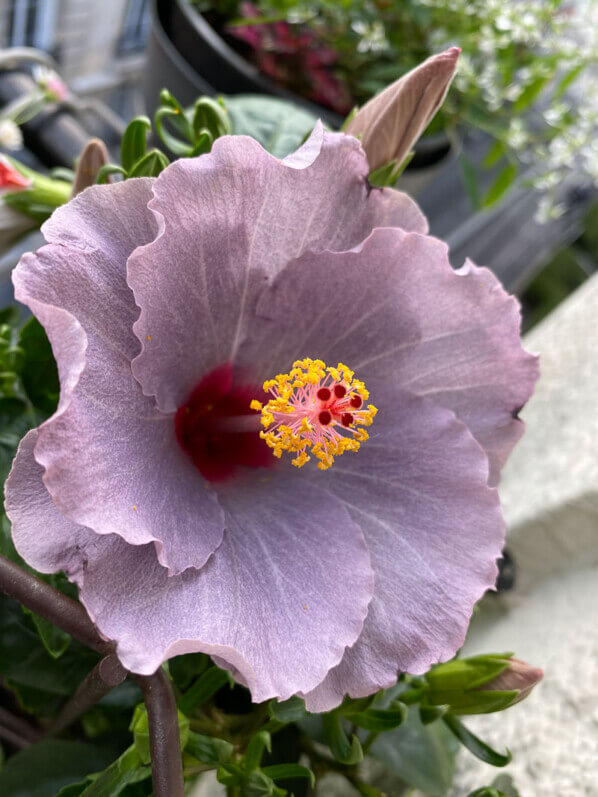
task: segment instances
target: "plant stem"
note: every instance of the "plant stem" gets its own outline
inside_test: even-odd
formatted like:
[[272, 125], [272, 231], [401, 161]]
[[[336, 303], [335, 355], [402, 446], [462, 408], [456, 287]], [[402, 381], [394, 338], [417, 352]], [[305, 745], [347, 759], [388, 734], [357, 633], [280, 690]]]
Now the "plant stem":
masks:
[[41, 734], [39, 730], [31, 725], [23, 718], [14, 715], [5, 708], [0, 707], [0, 722], [4, 728], [18, 734], [27, 741], [32, 743], [40, 739]]
[[127, 674], [115, 655], [111, 654], [100, 661], [81, 683], [74, 694], [62, 709], [59, 715], [47, 731], [47, 736], [54, 736], [60, 733], [86, 711], [92, 707], [115, 687], [124, 681]]
[[14, 731], [0, 725], [0, 739], [3, 739], [19, 749], [23, 749], [29, 747], [32, 743], [30, 740], [26, 739]]
[[[89, 688], [99, 694], [99, 679], [105, 683], [110, 680], [118, 682], [120, 665], [114, 663], [114, 644], [102, 639], [83, 607], [41, 580], [0, 555], [0, 590], [96, 651], [107, 656], [84, 681], [86, 693]], [[152, 676], [133, 675], [142, 688], [148, 713], [153, 786], [154, 797], [184, 797], [184, 787], [180, 741], [176, 703], [172, 687], [164, 671], [160, 669]], [[28, 742], [12, 731], [0, 727], [0, 733], [17, 746], [26, 746]], [[72, 711], [76, 702], [79, 707], [85, 701], [87, 707], [94, 704], [83, 700], [80, 688], [62, 711], [68, 710], [73, 719]]]
[[113, 652], [113, 644], [102, 639], [83, 607], [73, 600], [21, 568], [0, 554], [0, 590], [10, 597], [15, 599], [34, 612], [68, 633], [82, 643], [105, 655]]
[[148, 714], [153, 785], [153, 797], [184, 797], [184, 787], [180, 740], [176, 702], [170, 681], [162, 669], [158, 669], [152, 676], [133, 675], [143, 691]]

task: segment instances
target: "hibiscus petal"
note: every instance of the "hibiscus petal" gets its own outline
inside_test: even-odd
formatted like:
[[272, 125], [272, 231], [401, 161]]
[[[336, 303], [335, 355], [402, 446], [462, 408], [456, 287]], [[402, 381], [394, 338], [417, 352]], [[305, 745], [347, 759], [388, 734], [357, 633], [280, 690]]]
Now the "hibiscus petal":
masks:
[[402, 193], [369, 189], [367, 178], [368, 169], [365, 155], [356, 139], [339, 134], [324, 133], [319, 125], [302, 149], [282, 162], [269, 155], [257, 142], [245, 137], [220, 137], [210, 155], [178, 161], [166, 169], [154, 183], [154, 200], [149, 204], [158, 219], [160, 234], [152, 243], [136, 251], [129, 261], [128, 280], [142, 313], [134, 327], [143, 347], [132, 368], [146, 394], [155, 396], [159, 409], [170, 413], [183, 403], [202, 376], [225, 362], [233, 362], [245, 334], [246, 321], [269, 280], [306, 249], [345, 249], [357, 245], [376, 226], [392, 225], [425, 231], [426, 221], [415, 204]]
[[316, 485], [297, 478], [278, 477], [262, 479], [245, 487], [238, 486], [222, 497], [228, 515], [224, 542], [201, 571], [190, 570], [170, 579], [149, 548], [128, 546], [117, 538], [103, 538], [89, 553], [80, 585], [80, 596], [101, 633], [117, 642], [118, 655], [124, 665], [135, 672], [150, 674], [167, 658], [192, 651], [203, 651], [226, 663], [250, 688], [255, 702], [276, 696], [283, 700], [298, 691], [312, 689], [341, 658], [344, 646], [354, 643], [361, 631], [373, 590], [373, 576], [363, 535], [339, 501]]
[[155, 542], [160, 561], [174, 572], [203, 565], [222, 540], [224, 521], [221, 507], [175, 439], [174, 418], [158, 412], [153, 401], [144, 396], [131, 371], [130, 362], [140, 345], [131, 328], [139, 312], [125, 278], [127, 258], [136, 245], [149, 241], [156, 231], [153, 216], [146, 208], [151, 189], [151, 180], [133, 180], [89, 189], [57, 211], [43, 229], [50, 243], [36, 253], [23, 256], [13, 276], [17, 298], [29, 306], [46, 328], [58, 363], [62, 387], [59, 411], [40, 427], [34, 456], [45, 469], [44, 482], [60, 512], [66, 517], [101, 534], [116, 533], [134, 545]]
[[[364, 381], [395, 373], [401, 386], [451, 409], [468, 427], [489, 455], [492, 484], [524, 427], [515, 414], [531, 395], [538, 372], [537, 359], [521, 348], [519, 307], [516, 299], [507, 295], [490, 271], [468, 264], [458, 272], [451, 269], [446, 246], [435, 238], [394, 229], [374, 230], [368, 239], [349, 253], [308, 253], [288, 265], [259, 299], [250, 333], [239, 355], [239, 363], [249, 367], [259, 362], [256, 379], [287, 371], [295, 359], [310, 356], [335, 364], [342, 360]], [[372, 402], [378, 406], [377, 397], [372, 394]]]
[[342, 500], [353, 519], [362, 526], [370, 552], [376, 579], [375, 594], [360, 638], [318, 688], [305, 697], [309, 711], [328, 711], [340, 702], [346, 692], [355, 697], [364, 696], [396, 682], [397, 671], [424, 673], [432, 664], [451, 658], [463, 642], [475, 601], [494, 584], [497, 572], [496, 564], [504, 539], [504, 524], [496, 491], [487, 486], [487, 457], [463, 424], [451, 412], [426, 400], [387, 385], [390, 396], [383, 403], [390, 408], [378, 414], [369, 439], [356, 455], [345, 455], [323, 474], [317, 473], [318, 482]]
[[34, 458], [34, 448], [38, 435], [38, 429], [33, 429], [22, 439], [9, 476], [5, 485], [5, 510], [12, 524], [12, 539], [20, 555], [35, 569], [44, 573], [51, 573], [63, 570], [69, 574], [77, 572], [80, 568], [85, 548], [97, 536], [92, 532], [75, 524], [61, 516], [56, 509], [42, 480], [44, 469]]

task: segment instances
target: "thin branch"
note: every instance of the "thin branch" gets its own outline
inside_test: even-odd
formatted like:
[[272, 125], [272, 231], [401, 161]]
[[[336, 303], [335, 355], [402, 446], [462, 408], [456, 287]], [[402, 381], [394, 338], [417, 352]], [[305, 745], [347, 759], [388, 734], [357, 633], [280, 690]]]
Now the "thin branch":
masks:
[[0, 707], [0, 722], [6, 729], [11, 730], [30, 742], [34, 742], [40, 739], [41, 733], [38, 729], [31, 725], [23, 718], [13, 714], [5, 708]]
[[176, 703], [171, 684], [163, 670], [159, 670], [151, 676], [133, 675], [143, 691], [148, 714], [153, 785], [153, 797], [184, 797], [184, 787], [178, 717]]
[[[148, 713], [153, 786], [154, 797], [184, 797], [184, 787], [181, 750], [176, 703], [172, 687], [164, 671], [159, 669], [153, 676], [141, 676], [132, 674], [142, 688]], [[93, 649], [111, 658], [114, 653], [114, 645], [102, 639], [82, 606], [0, 555], [0, 591], [13, 598]], [[105, 658], [85, 680], [86, 688], [99, 689], [96, 676], [102, 680], [107, 673], [101, 670], [102, 666], [110, 668]], [[72, 716], [73, 702], [83, 701], [78, 689], [76, 694], [66, 707]], [[7, 734], [15, 736], [12, 731], [1, 729], [5, 739]]]
[[126, 679], [127, 673], [118, 660], [115, 654], [103, 658], [86, 677], [69, 700], [63, 707], [57, 718], [48, 729], [46, 735], [50, 737], [60, 733], [86, 711], [92, 707], [115, 687]]
[[30, 740], [26, 739], [17, 733], [0, 725], [0, 739], [3, 739], [19, 749], [23, 749], [29, 747], [32, 743]]
[[37, 614], [43, 617], [84, 644], [103, 654], [111, 654], [114, 649], [112, 644], [102, 639], [83, 607], [76, 602], [4, 557], [0, 555], [0, 591], [13, 598]]

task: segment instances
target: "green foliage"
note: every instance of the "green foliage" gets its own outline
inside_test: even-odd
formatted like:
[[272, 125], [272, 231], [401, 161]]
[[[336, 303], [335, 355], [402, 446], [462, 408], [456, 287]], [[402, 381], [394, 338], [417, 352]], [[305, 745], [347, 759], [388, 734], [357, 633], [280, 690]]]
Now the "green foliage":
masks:
[[458, 746], [447, 730], [438, 722], [424, 726], [419, 718], [417, 708], [410, 709], [408, 717], [404, 724], [396, 729], [378, 736], [371, 748], [371, 754], [380, 760], [394, 773], [413, 788], [419, 789], [431, 797], [443, 797], [451, 786], [453, 778], [455, 756]]
[[41, 174], [3, 153], [3, 157], [11, 163], [17, 170], [31, 181], [30, 186], [23, 190], [7, 191], [2, 194], [2, 202], [16, 211], [40, 223], [46, 220], [56, 208], [65, 203], [70, 199], [72, 188], [71, 182], [61, 179], [55, 179]]
[[235, 763], [231, 762], [222, 764], [217, 771], [217, 777], [219, 781], [230, 789], [237, 789], [238, 793], [244, 797], [282, 797], [287, 794], [286, 790], [276, 785], [276, 781], [292, 779], [308, 779], [313, 787], [315, 783], [315, 775], [309, 768], [296, 764], [275, 764], [261, 768], [261, 762], [265, 751], [272, 752], [272, 743], [270, 734], [263, 729], [252, 735], [247, 745], [244, 758]]
[[0, 794], [4, 797], [55, 797], [65, 786], [79, 782], [90, 772], [101, 770], [109, 763], [111, 755], [109, 751], [97, 746], [75, 741], [45, 740], [12, 756], [6, 763], [0, 772]]
[[185, 714], [190, 714], [209, 700], [222, 687], [227, 684], [232, 687], [234, 682], [229, 672], [222, 670], [215, 666], [211, 666], [204, 672], [200, 676], [186, 693], [179, 699], [179, 709]]
[[[384, 790], [364, 779], [359, 766], [365, 754], [375, 758], [389, 775], [433, 797], [445, 794], [451, 784], [456, 738], [477, 755], [497, 765], [503, 759], [461, 725], [455, 715], [469, 704], [473, 692], [505, 668], [505, 656], [476, 657], [441, 665], [422, 678], [401, 677], [395, 687], [361, 699], [346, 698], [336, 710], [323, 715], [310, 714], [299, 697], [252, 706], [244, 689], [235, 686], [231, 674], [219, 668], [203, 653], [174, 657], [164, 669], [170, 674], [177, 697], [185, 779], [189, 782], [211, 768], [234, 796], [301, 794], [328, 770], [343, 774], [360, 794], [370, 797], [381, 797]], [[64, 739], [39, 742], [18, 753], [7, 744], [8, 758], [0, 770], [1, 797], [149, 797], [152, 789], [148, 719], [139, 688], [132, 680], [117, 687], [64, 732]], [[0, 677], [10, 710], [30, 715], [28, 720], [39, 732], [48, 726], [98, 661], [98, 656], [46, 621], [22, 609], [16, 602], [0, 595]], [[20, 437], [55, 410], [60, 392], [50, 345], [41, 325], [33, 318], [21, 325], [15, 309], [0, 311], [0, 464], [6, 477]], [[139, 119], [124, 145], [124, 160], [133, 171], [150, 154], [144, 151], [147, 124]], [[14, 548], [6, 515], [0, 515], [0, 553], [25, 567]], [[41, 577], [58, 589], [76, 598], [76, 590], [62, 574]], [[209, 124], [209, 112], [201, 106], [197, 126]], [[497, 784], [491, 788], [509, 794]]]
[[168, 90], [163, 89], [160, 95], [161, 103], [154, 116], [154, 122], [157, 134], [168, 149], [178, 157], [191, 157], [209, 152], [216, 138], [231, 133], [231, 125], [226, 108], [222, 99], [215, 100], [209, 97], [199, 97], [191, 108], [185, 109]]
[[510, 761], [512, 757], [509, 751], [505, 754], [500, 753], [494, 750], [468, 730], [456, 717], [446, 713], [441, 719], [454, 735], [471, 753], [484, 762], [492, 765], [498, 767], [506, 766]]
[[190, 755], [203, 764], [210, 765], [219, 765], [228, 762], [231, 758], [235, 746], [224, 740], [195, 733], [190, 732], [188, 738], [187, 744], [185, 748], [186, 753]]
[[304, 701], [301, 698], [294, 696], [285, 701], [281, 702], [272, 699], [268, 705], [268, 710], [270, 715], [273, 719], [283, 723], [295, 722], [304, 718], [307, 714]]
[[268, 151], [276, 157], [282, 158], [296, 150], [312, 130], [317, 120], [313, 114], [294, 104], [277, 98], [258, 95], [243, 95], [236, 97], [227, 97], [225, 102], [231, 121], [233, 134], [252, 136]]
[[[549, 144], [557, 136], [563, 142], [584, 140], [584, 150], [590, 154], [592, 139], [591, 111], [576, 102], [563, 113], [565, 93], [593, 62], [594, 40], [580, 46], [576, 25], [583, 20], [566, 9], [566, 0], [538, 3], [522, 0], [518, 3], [490, 4], [482, 0], [383, 0], [364, 2], [360, 0], [254, 0], [255, 16], [250, 16], [240, 0], [192, 0], [200, 11], [217, 11], [224, 26], [270, 25], [267, 46], [268, 76], [297, 94], [326, 105], [342, 115], [366, 101], [445, 46], [456, 43], [462, 50], [457, 75], [445, 102], [425, 134], [447, 131], [454, 140], [464, 129], [478, 129], [491, 137], [504, 160], [498, 181], [482, 201], [479, 185], [480, 167], [463, 159], [461, 163], [464, 181], [474, 209], [499, 202], [514, 183], [525, 153], [533, 152], [546, 163], [546, 174], [552, 170]], [[335, 65], [328, 70], [327, 95], [316, 90], [321, 80], [319, 71], [302, 59], [302, 45], [297, 53], [289, 53], [288, 40], [295, 36], [303, 42], [310, 37], [309, 49]], [[259, 66], [265, 60], [263, 48], [250, 49], [245, 43], [244, 53]], [[374, 185], [389, 185], [390, 173], [374, 176]], [[286, 36], [281, 37], [275, 24], [287, 22]], [[579, 144], [571, 144], [571, 166], [575, 159]]]
[[341, 763], [348, 765], [353, 765], [359, 763], [363, 758], [363, 752], [361, 744], [358, 737], [354, 734], [350, 740], [345, 731], [341, 722], [341, 716], [338, 711], [334, 711], [322, 716], [323, 725], [326, 741], [334, 758]]
[[145, 116], [139, 116], [132, 120], [128, 125], [123, 136], [121, 144], [121, 163], [123, 168], [126, 172], [130, 172], [138, 161], [144, 157], [147, 145], [146, 141], [148, 132], [151, 132], [151, 121]]

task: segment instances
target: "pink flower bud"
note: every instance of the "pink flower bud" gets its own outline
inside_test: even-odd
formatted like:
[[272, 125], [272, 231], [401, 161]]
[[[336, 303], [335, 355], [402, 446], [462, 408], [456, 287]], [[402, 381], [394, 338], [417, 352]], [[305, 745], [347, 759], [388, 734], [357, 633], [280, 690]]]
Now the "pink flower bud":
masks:
[[514, 699], [510, 705], [512, 705], [526, 698], [532, 690], [543, 679], [543, 671], [530, 665], [525, 662], [515, 658], [511, 658], [508, 667], [501, 672], [496, 678], [480, 687], [484, 691], [509, 691], [518, 690], [519, 694]]
[[31, 180], [20, 173], [12, 164], [8, 159], [0, 155], [0, 192], [5, 191], [15, 191], [27, 189], [31, 186]]
[[444, 52], [431, 57], [389, 86], [360, 109], [347, 126], [345, 132], [360, 138], [368, 159], [371, 172], [395, 160], [400, 164], [432, 119], [443, 102], [454, 74], [458, 57], [461, 51], [459, 47], [452, 47]]
[[72, 196], [75, 196], [83, 190], [96, 182], [100, 169], [109, 162], [109, 155], [106, 146], [103, 141], [97, 138], [91, 138], [84, 148], [78, 160], [73, 185]]

